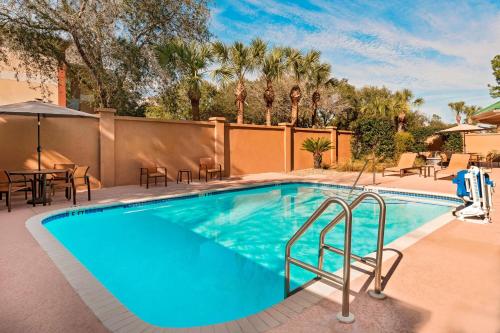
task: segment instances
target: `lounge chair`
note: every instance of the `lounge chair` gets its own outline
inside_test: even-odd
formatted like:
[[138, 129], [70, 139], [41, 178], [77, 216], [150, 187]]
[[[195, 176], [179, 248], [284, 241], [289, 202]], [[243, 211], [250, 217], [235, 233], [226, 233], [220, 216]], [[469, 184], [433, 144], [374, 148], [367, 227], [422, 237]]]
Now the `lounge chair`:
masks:
[[458, 171], [465, 170], [469, 167], [468, 166], [470, 159], [470, 155], [468, 154], [453, 154], [450, 159], [448, 166], [448, 167], [439, 170], [435, 170], [434, 175], [434, 179], [437, 180], [437, 176], [438, 172], [441, 177], [447, 177], [456, 175]]
[[406, 152], [408, 153], [403, 153], [400, 158], [397, 166], [395, 167], [384, 168], [382, 172], [382, 176], [385, 176], [386, 171], [392, 172], [398, 172], [401, 178], [405, 172], [414, 169], [420, 169], [420, 168], [414, 165], [417, 157], [417, 153], [410, 153]]
[[208, 177], [212, 178], [214, 174], [219, 176], [219, 180], [222, 180], [222, 165], [220, 164], [216, 164], [212, 157], [205, 157], [204, 158], [200, 158], [199, 163], [199, 180], [201, 180], [201, 174], [203, 170], [205, 173], [205, 179], [207, 183], [208, 181]]
[[25, 200], [28, 196], [28, 192], [32, 192], [32, 197], [34, 197], [33, 190], [33, 186], [32, 181], [25, 178], [21, 180], [14, 180], [11, 176], [8, 171], [4, 170], [0, 170], [0, 200], [3, 199], [3, 194], [7, 195], [6, 196], [6, 204], [8, 208], [8, 212], [11, 212], [11, 198], [13, 193], [20, 192], [25, 192]]
[[157, 180], [158, 178], [163, 179], [165, 186], [167, 186], [167, 176], [168, 176], [166, 167], [141, 167], [140, 172], [140, 186], [142, 186], [142, 182], [144, 175], [146, 179], [146, 188], [149, 188], [149, 180], [153, 178], [155, 182], [155, 186], [157, 184]]

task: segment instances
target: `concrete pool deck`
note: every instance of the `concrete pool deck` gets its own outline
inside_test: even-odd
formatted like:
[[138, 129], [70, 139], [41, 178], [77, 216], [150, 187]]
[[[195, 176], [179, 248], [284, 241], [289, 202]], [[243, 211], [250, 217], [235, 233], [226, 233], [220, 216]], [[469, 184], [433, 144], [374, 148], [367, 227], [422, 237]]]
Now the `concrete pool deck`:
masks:
[[[286, 323], [271, 330], [277, 332], [500, 332], [500, 214], [494, 211], [492, 224], [480, 225], [455, 221], [451, 222], [402, 251], [402, 259], [388, 260], [383, 271], [384, 276], [390, 268], [394, 269], [384, 291], [390, 297], [382, 302], [371, 300], [362, 291], [351, 301], [351, 311], [356, 314], [357, 320], [353, 325], [341, 325], [334, 319], [341, 305], [326, 299], [296, 314]], [[24, 222], [33, 215], [52, 210], [71, 206], [59, 194], [57, 202], [50, 206], [33, 208], [25, 204], [20, 196], [14, 200], [12, 213], [8, 214], [2, 203], [0, 210], [0, 308], [0, 332], [107, 332], [107, 330], [76, 293], [25, 227]], [[332, 173], [326, 174], [269, 174], [251, 175], [220, 182], [184, 184], [152, 187], [148, 190], [135, 186], [118, 187], [94, 191], [92, 204], [130, 200], [168, 194], [175, 194], [200, 189], [223, 188], [276, 180], [321, 180], [342, 184], [352, 184], [356, 173]], [[380, 186], [433, 192], [454, 193], [454, 187], [449, 180], [435, 180], [414, 175], [405, 177], [376, 177]], [[367, 275], [352, 281], [353, 292], [367, 287]], [[364, 175], [359, 184], [364, 185], [371, 183], [371, 175]], [[83, 193], [78, 195], [80, 205], [88, 204]], [[500, 170], [494, 170], [493, 179], [499, 179]], [[497, 194], [494, 199], [497, 208], [500, 202]]]

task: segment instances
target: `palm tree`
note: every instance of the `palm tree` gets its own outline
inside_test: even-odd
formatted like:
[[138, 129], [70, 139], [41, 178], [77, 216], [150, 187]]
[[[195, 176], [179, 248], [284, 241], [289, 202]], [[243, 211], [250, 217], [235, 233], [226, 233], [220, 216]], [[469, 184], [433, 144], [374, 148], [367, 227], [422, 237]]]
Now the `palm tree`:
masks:
[[245, 100], [247, 96], [245, 85], [245, 75], [255, 70], [259, 66], [263, 59], [267, 46], [261, 39], [256, 38], [247, 46], [240, 42], [235, 42], [231, 45], [226, 45], [219, 41], [212, 44], [212, 49], [217, 59], [220, 63], [220, 67], [215, 70], [213, 74], [218, 81], [224, 85], [230, 81], [236, 80], [235, 98], [237, 109], [237, 123], [242, 125], [244, 118], [244, 112]]
[[331, 75], [331, 66], [326, 63], [314, 63], [309, 67], [308, 79], [308, 83], [309, 89], [313, 90], [313, 93], [311, 97], [312, 101], [312, 107], [313, 111], [311, 119], [311, 125], [314, 127], [316, 123], [317, 114], [319, 103], [321, 98], [320, 89], [324, 87], [333, 86], [335, 85], [336, 81], [335, 79], [330, 77]]
[[201, 96], [201, 84], [210, 64], [213, 62], [213, 56], [209, 45], [192, 42], [187, 43], [181, 40], [177, 40], [160, 46], [156, 48], [156, 56], [161, 67], [168, 70], [178, 71], [181, 76], [187, 81], [188, 87], [187, 95], [190, 100], [192, 109], [192, 120], [200, 120], [200, 110], [199, 108]]
[[450, 108], [455, 114], [455, 116], [457, 124], [460, 124], [461, 122], [461, 115], [464, 113], [465, 109], [465, 102], [461, 101], [457, 102], [450, 102], [448, 105]]
[[280, 48], [273, 48], [266, 54], [262, 62], [261, 69], [263, 79], [266, 81], [266, 88], [263, 95], [264, 100], [266, 104], [266, 125], [271, 127], [271, 117], [273, 102], [274, 104], [275, 95], [273, 87], [273, 82], [280, 79], [283, 75], [286, 69], [285, 56], [284, 49]]
[[315, 138], [308, 138], [303, 141], [302, 145], [302, 149], [312, 153], [314, 162], [314, 168], [318, 169], [321, 168], [322, 158], [322, 153], [332, 149], [332, 142], [328, 139], [323, 137]]
[[464, 113], [466, 117], [466, 120], [467, 124], [473, 124], [473, 121], [472, 116], [480, 110], [481, 110], [481, 107], [473, 105], [471, 106], [465, 106], [464, 109]]
[[287, 66], [290, 70], [296, 84], [291, 89], [289, 94], [291, 101], [291, 120], [292, 126], [295, 126], [297, 122], [299, 110], [299, 105], [302, 95], [301, 87], [302, 82], [307, 75], [312, 65], [319, 62], [320, 52], [316, 50], [311, 50], [304, 55], [298, 50], [287, 48], [285, 52], [287, 56]]
[[424, 98], [415, 98], [411, 90], [407, 89], [402, 89], [404, 90], [398, 91], [394, 94], [393, 111], [395, 113], [395, 117], [397, 122], [397, 131], [400, 132], [404, 131], [404, 125], [406, 121], [406, 117], [408, 113], [410, 113], [413, 107], [420, 107], [424, 102]]

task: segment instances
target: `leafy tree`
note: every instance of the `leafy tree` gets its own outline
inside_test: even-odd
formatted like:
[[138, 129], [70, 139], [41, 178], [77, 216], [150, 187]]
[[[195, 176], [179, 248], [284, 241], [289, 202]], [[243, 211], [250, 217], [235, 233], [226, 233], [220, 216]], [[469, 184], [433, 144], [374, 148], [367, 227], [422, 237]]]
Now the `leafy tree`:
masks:
[[292, 87], [289, 94], [291, 103], [291, 111], [290, 113], [292, 126], [296, 126], [299, 115], [299, 103], [302, 97], [301, 85], [309, 72], [312, 65], [318, 63], [320, 58], [320, 52], [316, 50], [310, 50], [304, 55], [298, 50], [287, 48], [286, 50], [287, 60], [287, 64], [295, 83]]
[[266, 125], [271, 127], [271, 118], [273, 105], [275, 98], [275, 93], [273, 87], [273, 82], [280, 79], [284, 74], [286, 70], [285, 55], [284, 49], [280, 48], [274, 48], [267, 52], [262, 62], [261, 69], [262, 76], [266, 83], [266, 88], [264, 92], [263, 96], [266, 106]]
[[492, 98], [496, 98], [500, 97], [500, 54], [498, 54], [491, 60], [491, 64], [493, 72], [493, 76], [494, 76], [496, 81], [496, 85], [488, 85], [490, 89], [490, 95]]
[[312, 110], [311, 125], [314, 127], [316, 124], [316, 120], [318, 112], [318, 108], [321, 97], [320, 90], [329, 86], [332, 86], [336, 84], [336, 80], [331, 77], [331, 66], [326, 63], [321, 63], [312, 63], [309, 69], [308, 74], [308, 83], [309, 89], [313, 91], [311, 98], [312, 100]]
[[455, 115], [456, 123], [459, 124], [461, 123], [461, 117], [465, 110], [465, 103], [464, 101], [460, 101], [458, 102], [452, 102], [448, 103], [449, 108], [455, 113]]
[[411, 113], [413, 107], [418, 108], [424, 104], [424, 98], [414, 98], [413, 93], [408, 89], [404, 89], [396, 92], [392, 97], [394, 101], [392, 105], [394, 105], [392, 113], [398, 113], [395, 116], [397, 120], [397, 131], [402, 132], [406, 123], [407, 115]]
[[234, 93], [238, 112], [237, 119], [237, 124], [243, 124], [244, 118], [245, 100], [247, 96], [247, 91], [245, 87], [245, 75], [255, 70], [262, 62], [266, 51], [267, 45], [261, 39], [256, 38], [247, 46], [240, 42], [235, 42], [231, 45], [226, 45], [219, 41], [213, 43], [213, 50], [214, 54], [220, 63], [220, 67], [214, 71], [214, 77], [224, 85], [235, 79], [237, 83]]
[[96, 104], [103, 107], [115, 107], [120, 112], [126, 112], [129, 107], [137, 105], [148, 88], [156, 86], [160, 80], [153, 69], [155, 65], [151, 53], [152, 45], [175, 38], [203, 40], [208, 38], [207, 22], [208, 10], [205, 0], [192, 0], [169, 1], [165, 0], [91, 1], [86, 0], [64, 1], [55, 1], [5, 0], [0, 6], [0, 29], [2, 52], [12, 52], [23, 68], [28, 68], [28, 79], [53, 76], [59, 66], [66, 66], [71, 79], [83, 79], [81, 83], [94, 93]]
[[194, 42], [187, 43], [181, 40], [176, 40], [158, 47], [156, 50], [157, 56], [160, 66], [172, 72], [178, 72], [178, 75], [183, 78], [188, 87], [187, 94], [190, 100], [192, 109], [192, 120], [200, 120], [200, 110], [201, 86], [204, 77], [213, 58], [212, 52], [208, 44], [202, 44]]
[[374, 117], [365, 117], [357, 120], [353, 126], [354, 133], [352, 145], [354, 158], [360, 158], [374, 152], [376, 156], [386, 158], [393, 158], [395, 153], [395, 143], [394, 136], [396, 131], [393, 120], [388, 118]]
[[314, 168], [318, 169], [321, 168], [322, 160], [322, 153], [328, 151], [332, 148], [332, 142], [326, 138], [321, 137], [317, 138], [308, 138], [303, 141], [302, 145], [302, 149], [312, 153], [314, 162]]

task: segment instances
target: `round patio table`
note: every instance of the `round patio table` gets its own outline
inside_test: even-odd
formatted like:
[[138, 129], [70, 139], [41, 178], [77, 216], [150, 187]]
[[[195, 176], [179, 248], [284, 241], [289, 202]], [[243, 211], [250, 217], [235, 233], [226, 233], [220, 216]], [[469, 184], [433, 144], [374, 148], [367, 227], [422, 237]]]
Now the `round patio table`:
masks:
[[[54, 174], [64, 174], [68, 177], [68, 170], [60, 169], [42, 169], [40, 170], [21, 170], [9, 171], [9, 175], [17, 175], [26, 177], [31, 176], [33, 177], [34, 197], [27, 202], [34, 205], [38, 204], [42, 204], [45, 206], [47, 202], [46, 197], [46, 181], [47, 175]], [[37, 192], [37, 182], [39, 187]]]
[[427, 157], [426, 160], [426, 164], [428, 165], [432, 165], [436, 166], [437, 165], [442, 161], [441, 157]]

